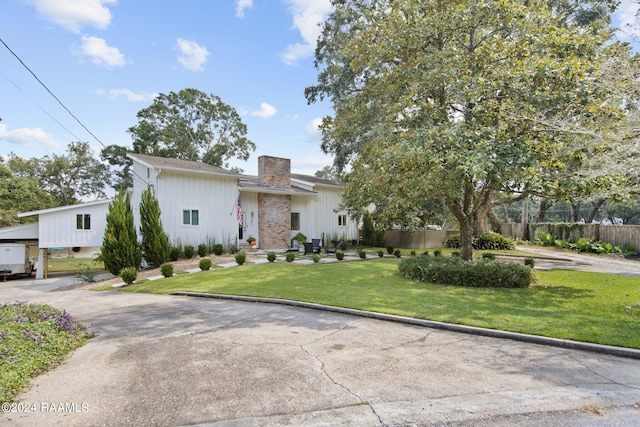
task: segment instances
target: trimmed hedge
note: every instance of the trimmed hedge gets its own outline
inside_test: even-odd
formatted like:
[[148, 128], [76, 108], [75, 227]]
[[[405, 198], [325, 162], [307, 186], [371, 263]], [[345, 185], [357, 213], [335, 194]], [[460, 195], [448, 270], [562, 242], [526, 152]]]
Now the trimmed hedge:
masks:
[[199, 261], [199, 268], [203, 271], [209, 270], [211, 268], [212, 264], [212, 263], [211, 259], [208, 258], [204, 258]]
[[401, 276], [409, 279], [432, 283], [470, 287], [501, 288], [526, 288], [535, 281], [532, 269], [521, 264], [503, 262], [487, 260], [463, 261], [458, 258], [448, 257], [417, 257], [403, 259], [399, 265], [399, 272]]
[[[472, 237], [472, 248], [476, 250], [511, 250], [515, 249], [515, 245], [512, 240], [498, 233], [492, 232], [488, 232], [484, 234]], [[453, 234], [444, 238], [442, 242], [444, 247], [451, 248], [460, 249], [460, 234]]]

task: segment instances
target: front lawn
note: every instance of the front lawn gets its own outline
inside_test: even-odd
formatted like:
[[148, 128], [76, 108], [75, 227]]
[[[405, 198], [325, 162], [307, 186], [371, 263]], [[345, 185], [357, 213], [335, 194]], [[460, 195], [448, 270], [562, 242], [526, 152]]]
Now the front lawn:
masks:
[[606, 274], [557, 270], [537, 273], [538, 279], [536, 285], [525, 289], [465, 288], [424, 283], [403, 279], [397, 274], [398, 259], [385, 258], [373, 260], [301, 266], [281, 263], [242, 266], [153, 281], [122, 288], [126, 292], [166, 293], [184, 291], [264, 297], [295, 300], [467, 325], [567, 339], [640, 349], [640, 279]]

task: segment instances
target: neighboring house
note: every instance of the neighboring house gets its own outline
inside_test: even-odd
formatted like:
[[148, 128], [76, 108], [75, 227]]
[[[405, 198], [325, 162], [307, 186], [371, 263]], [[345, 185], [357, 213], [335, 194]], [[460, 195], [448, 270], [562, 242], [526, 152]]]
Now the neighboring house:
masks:
[[[358, 224], [343, 211], [338, 210], [341, 200], [342, 186], [336, 182], [305, 175], [290, 174], [290, 159], [263, 156], [259, 158], [259, 173], [258, 177], [239, 174], [199, 162], [188, 161], [137, 154], [128, 154], [133, 161], [133, 188], [129, 190], [137, 233], [140, 225], [139, 207], [142, 192], [149, 186], [153, 189], [161, 210], [161, 218], [164, 229], [173, 245], [192, 245], [218, 243], [245, 246], [247, 237], [254, 237], [260, 249], [285, 249], [290, 246], [292, 237], [301, 231], [309, 239], [325, 237], [326, 243], [333, 239], [353, 240], [358, 238]], [[100, 247], [106, 226], [106, 216], [110, 199], [91, 202], [18, 214], [19, 217], [38, 215], [38, 230], [40, 259], [44, 259], [45, 248]], [[38, 268], [38, 274], [42, 278], [43, 270]]]
[[[344, 211], [337, 211], [343, 189], [338, 183], [306, 175], [290, 174], [290, 159], [262, 156], [258, 160], [258, 177], [238, 174], [203, 163], [136, 154], [128, 154], [133, 161], [134, 186], [131, 200], [136, 224], [139, 224], [139, 207], [141, 194], [148, 184], [153, 188], [161, 209], [163, 226], [173, 244], [196, 245], [203, 243], [216, 243], [245, 245], [247, 237], [254, 237], [260, 249], [286, 249], [291, 243], [291, 238], [300, 231], [310, 239], [322, 237], [323, 232], [326, 238], [358, 239], [358, 224], [350, 219]], [[238, 219], [238, 204], [241, 215]]]

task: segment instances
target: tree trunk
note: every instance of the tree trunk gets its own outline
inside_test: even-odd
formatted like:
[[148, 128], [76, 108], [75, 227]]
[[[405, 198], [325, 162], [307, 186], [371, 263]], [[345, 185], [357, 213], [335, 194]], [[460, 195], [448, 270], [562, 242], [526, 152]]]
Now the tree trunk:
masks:
[[553, 204], [550, 199], [545, 198], [541, 200], [541, 201], [538, 214], [536, 218], [536, 222], [539, 223], [543, 223], [545, 219], [548, 210]]
[[580, 203], [575, 203], [571, 202], [570, 204], [571, 208], [571, 222], [576, 223], [580, 221], [580, 207], [581, 207]]
[[600, 208], [604, 203], [606, 199], [602, 198], [604, 199], [599, 199], [595, 202], [591, 202], [592, 206], [592, 208], [586, 221], [586, 223], [592, 223]]
[[473, 225], [467, 221], [460, 221], [460, 240], [461, 260], [468, 261], [473, 259], [473, 249], [472, 245], [473, 229]]

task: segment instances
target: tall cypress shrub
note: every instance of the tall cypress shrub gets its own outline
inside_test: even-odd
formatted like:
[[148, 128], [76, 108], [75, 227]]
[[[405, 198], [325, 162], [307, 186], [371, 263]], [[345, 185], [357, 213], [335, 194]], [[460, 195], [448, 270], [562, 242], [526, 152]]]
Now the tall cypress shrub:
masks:
[[375, 232], [373, 222], [371, 215], [368, 211], [365, 211], [363, 215], [362, 224], [362, 244], [366, 246], [373, 246], [375, 243]]
[[129, 195], [120, 191], [110, 203], [106, 219], [106, 227], [99, 259], [102, 261], [109, 272], [117, 276], [124, 267], [134, 267], [138, 269], [141, 263], [142, 255], [140, 247], [138, 243], [133, 218], [133, 213], [131, 209]]
[[144, 259], [152, 266], [158, 267], [168, 259], [170, 250], [170, 246], [168, 236], [164, 231], [160, 216], [161, 212], [158, 201], [150, 187], [150, 186], [141, 194], [140, 212], [140, 219], [141, 221], [140, 230], [142, 241], [141, 246]]

